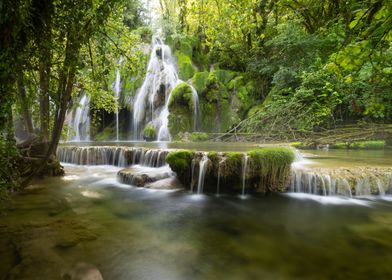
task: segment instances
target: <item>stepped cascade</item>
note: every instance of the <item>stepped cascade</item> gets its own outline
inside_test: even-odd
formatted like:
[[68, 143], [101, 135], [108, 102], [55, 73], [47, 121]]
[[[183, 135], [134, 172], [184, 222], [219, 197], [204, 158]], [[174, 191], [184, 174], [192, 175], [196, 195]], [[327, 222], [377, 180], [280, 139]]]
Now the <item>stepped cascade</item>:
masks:
[[[152, 44], [152, 50], [148, 65], [145, 79], [141, 87], [136, 94], [133, 111], [133, 134], [135, 140], [142, 140], [142, 133], [144, 128], [148, 125], [152, 125], [157, 133], [157, 141], [171, 141], [171, 136], [168, 128], [169, 106], [169, 102], [172, 91], [178, 85], [183, 82], [179, 79], [175, 64], [175, 61], [172, 55], [170, 47], [164, 44], [159, 38], [153, 37]], [[196, 90], [191, 86], [194, 105], [194, 122], [196, 128], [199, 110], [198, 107], [199, 102]]]
[[77, 107], [72, 111], [67, 114], [69, 119], [68, 124], [69, 127], [67, 135], [67, 141], [90, 141], [90, 116], [89, 112], [90, 106], [89, 104], [90, 100], [90, 96], [83, 94], [81, 98]]
[[150, 167], [160, 167], [165, 165], [165, 158], [169, 151], [167, 150], [151, 149], [132, 147], [92, 146], [81, 147], [75, 146], [60, 146], [57, 151], [57, 155], [60, 161], [62, 162], [80, 165], [110, 165], [122, 167], [138, 164]]

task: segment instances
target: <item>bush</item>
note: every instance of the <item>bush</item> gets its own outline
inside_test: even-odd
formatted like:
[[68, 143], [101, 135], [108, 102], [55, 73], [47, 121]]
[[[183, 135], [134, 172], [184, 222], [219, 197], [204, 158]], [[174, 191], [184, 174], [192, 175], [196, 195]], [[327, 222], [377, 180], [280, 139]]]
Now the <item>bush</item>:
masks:
[[361, 149], [376, 150], [380, 150], [384, 149], [385, 145], [385, 141], [363, 141], [359, 142], [355, 142], [351, 144], [350, 144], [349, 148], [354, 149]]
[[201, 132], [193, 132], [190, 137], [190, 140], [194, 142], [204, 141], [208, 140], [209, 137], [207, 133]]

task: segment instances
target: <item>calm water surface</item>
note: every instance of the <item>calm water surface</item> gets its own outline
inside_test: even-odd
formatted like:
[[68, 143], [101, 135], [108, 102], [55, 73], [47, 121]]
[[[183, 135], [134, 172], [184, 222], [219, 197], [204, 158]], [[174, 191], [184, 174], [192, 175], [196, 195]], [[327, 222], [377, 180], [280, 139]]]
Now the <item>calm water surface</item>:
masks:
[[244, 199], [236, 196], [217, 196], [194, 195], [180, 191], [154, 191], [135, 188], [117, 183], [115, 176], [117, 169], [109, 166], [85, 167], [67, 165], [67, 176], [37, 182], [29, 189], [14, 197], [14, 202], [0, 219], [0, 279], [60, 279], [60, 275], [77, 263], [89, 263], [99, 269], [105, 279], [315, 279], [392, 279], [392, 199], [356, 200], [299, 195], [252, 196]]

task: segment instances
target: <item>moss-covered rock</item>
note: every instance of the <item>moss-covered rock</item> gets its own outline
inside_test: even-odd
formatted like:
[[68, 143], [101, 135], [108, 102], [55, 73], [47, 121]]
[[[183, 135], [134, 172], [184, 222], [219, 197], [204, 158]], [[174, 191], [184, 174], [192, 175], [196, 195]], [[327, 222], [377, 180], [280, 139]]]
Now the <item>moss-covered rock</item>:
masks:
[[[219, 179], [221, 192], [232, 193], [240, 193], [243, 187], [252, 192], [279, 192], [287, 190], [288, 181], [290, 177], [291, 164], [294, 159], [294, 152], [291, 148], [278, 147], [274, 148], [264, 148], [251, 151], [247, 153], [235, 152], [226, 152], [222, 153], [212, 152], [207, 153], [208, 161], [205, 172], [204, 190], [208, 192], [215, 192]], [[180, 180], [186, 188], [194, 190], [198, 183], [200, 168], [200, 163], [202, 159], [206, 154], [200, 152], [196, 153], [188, 151], [178, 151], [170, 153], [166, 159], [173, 171], [177, 173]]]
[[191, 87], [186, 83], [181, 83], [175, 88], [171, 94], [169, 102], [169, 123], [168, 125], [170, 133], [174, 139], [177, 139], [179, 134], [193, 131], [194, 125], [195, 120], [194, 119], [195, 106]]
[[203, 72], [199, 72], [195, 73], [192, 79], [192, 83], [199, 95], [200, 94], [201, 94], [206, 90], [207, 86], [207, 81], [209, 76], [209, 72], [205, 71]]
[[284, 191], [286, 188], [290, 173], [291, 168], [291, 164], [294, 160], [295, 156], [293, 150], [289, 148], [279, 147], [275, 148], [267, 148], [259, 149], [248, 152], [250, 165], [251, 177], [259, 179], [257, 190], [263, 192], [269, 192]]
[[143, 138], [147, 141], [152, 141], [156, 140], [157, 135], [156, 130], [152, 123], [150, 123], [144, 128], [143, 133]]
[[190, 57], [181, 52], [176, 52], [177, 62], [178, 66], [178, 70], [180, 79], [185, 80], [185, 81], [193, 77], [195, 70], [194, 65], [193, 67], [192, 61]]
[[172, 170], [176, 173], [178, 178], [183, 184], [187, 186], [190, 185], [191, 181], [191, 166], [195, 153], [187, 150], [182, 150], [178, 151], [174, 151], [169, 153], [166, 157], [166, 161], [169, 165]]

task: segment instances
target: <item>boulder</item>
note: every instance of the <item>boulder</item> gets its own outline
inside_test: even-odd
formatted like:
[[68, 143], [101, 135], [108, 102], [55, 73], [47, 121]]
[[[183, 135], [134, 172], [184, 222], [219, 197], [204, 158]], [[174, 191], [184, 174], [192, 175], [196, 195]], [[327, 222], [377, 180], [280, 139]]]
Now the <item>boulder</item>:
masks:
[[152, 183], [160, 180], [170, 178], [174, 176], [174, 174], [168, 166], [158, 167], [160, 168], [154, 168], [137, 165], [130, 168], [123, 169], [118, 172], [118, 176], [121, 182], [127, 184], [133, 185], [139, 187], [145, 187], [148, 183]]

